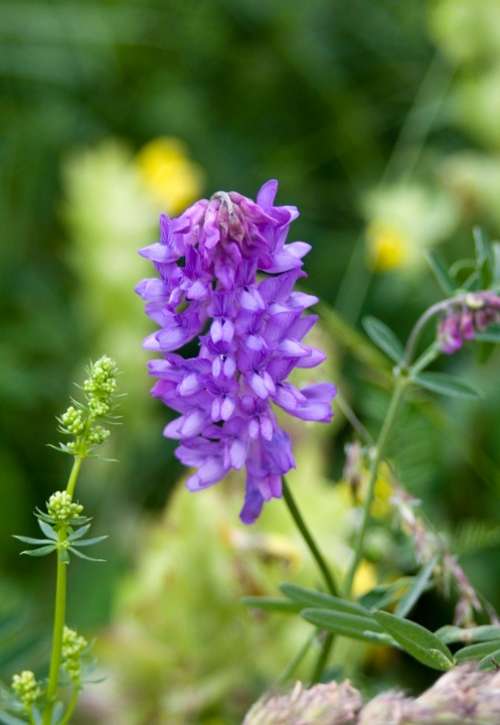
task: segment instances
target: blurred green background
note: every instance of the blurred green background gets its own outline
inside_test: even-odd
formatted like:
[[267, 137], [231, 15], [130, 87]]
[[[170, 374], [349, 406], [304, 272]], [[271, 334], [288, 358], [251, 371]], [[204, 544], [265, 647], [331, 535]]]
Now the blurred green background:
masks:
[[[245, 530], [237, 521], [239, 486], [232, 485], [192, 497], [176, 485], [183, 474], [161, 432], [169, 413], [149, 399], [142, 338], [150, 330], [132, 286], [150, 272], [135, 250], [155, 239], [159, 211], [177, 213], [200, 195], [233, 188], [251, 196], [271, 176], [280, 180], [279, 200], [302, 209], [292, 235], [312, 242], [304, 284], [356, 329], [367, 312], [383, 319], [405, 338], [418, 314], [440, 294], [426, 267], [422, 251], [439, 244], [447, 261], [472, 254], [471, 229], [478, 224], [494, 239], [500, 232], [500, 0], [378, 0], [326, 0], [257, 2], [253, 0], [135, 0], [0, 2], [0, 217], [2, 221], [0, 471], [0, 675], [5, 679], [21, 666], [44, 668], [51, 612], [52, 562], [21, 559], [11, 534], [35, 532], [30, 511], [63, 483], [70, 463], [45, 445], [57, 438], [55, 421], [85, 363], [105, 352], [116, 357], [122, 372], [124, 424], [109, 447], [119, 464], [91, 461], [84, 472], [79, 497], [96, 516], [96, 528], [112, 534], [103, 566], [79, 562], [71, 568], [70, 623], [99, 636], [105, 683], [87, 691], [82, 708], [82, 722], [145, 723], [233, 723], [275, 679], [309, 632], [306, 624], [271, 616], [256, 618], [238, 602], [242, 594], [271, 593], [283, 578], [314, 584], [316, 575], [279, 502], [270, 506], [257, 527]], [[500, 604], [500, 500], [499, 352], [481, 366], [469, 350], [441, 364], [480, 386], [484, 398], [473, 404], [430, 399], [408, 408], [392, 447], [401, 477], [440, 531], [447, 532], [471, 581], [494, 603]], [[328, 431], [293, 426], [299, 449], [299, 470], [293, 481], [314, 527], [338, 570], [342, 569], [351, 542], [353, 511], [342, 477], [343, 447], [353, 435], [339, 413]], [[332, 359], [323, 375], [334, 380], [369, 426], [375, 428], [388, 398], [377, 378], [352, 350], [343, 331], [325, 324], [319, 334]], [[430, 676], [415, 663], [347, 643], [336, 655], [337, 676], [349, 676], [370, 692], [394, 682], [417, 690]], [[360, 591], [394, 572], [413, 571], [411, 547], [394, 547], [393, 534], [382, 524], [373, 534]], [[450, 620], [453, 602], [433, 594], [424, 598], [415, 616], [434, 628]]]

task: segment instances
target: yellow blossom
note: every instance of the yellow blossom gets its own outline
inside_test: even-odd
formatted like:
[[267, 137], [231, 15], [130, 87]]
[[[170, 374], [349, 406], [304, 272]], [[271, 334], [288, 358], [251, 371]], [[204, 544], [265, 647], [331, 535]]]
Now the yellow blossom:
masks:
[[405, 265], [409, 255], [409, 240], [397, 227], [381, 222], [374, 221], [368, 226], [367, 233], [368, 250], [373, 267], [378, 271], [385, 271], [399, 268]]
[[150, 194], [157, 203], [170, 214], [177, 214], [192, 202], [199, 196], [203, 182], [203, 174], [199, 166], [188, 158], [185, 145], [176, 138], [160, 137], [146, 144], [139, 152], [136, 159], [138, 171]]
[[356, 572], [353, 584], [353, 593], [355, 597], [360, 597], [375, 587], [377, 583], [375, 567], [370, 563], [365, 560], [363, 560], [360, 564]]

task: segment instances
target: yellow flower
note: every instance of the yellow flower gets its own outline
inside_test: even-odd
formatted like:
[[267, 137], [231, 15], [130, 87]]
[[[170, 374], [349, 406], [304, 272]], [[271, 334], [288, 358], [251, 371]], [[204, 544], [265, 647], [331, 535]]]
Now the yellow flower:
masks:
[[375, 568], [374, 566], [365, 560], [363, 560], [360, 564], [356, 572], [353, 584], [353, 593], [355, 597], [360, 597], [375, 587], [377, 583]]
[[381, 222], [374, 221], [368, 226], [367, 233], [367, 240], [370, 257], [374, 268], [378, 271], [385, 271], [399, 268], [405, 265], [409, 255], [409, 240], [397, 227]]
[[441, 188], [428, 186], [414, 182], [408, 182], [378, 188], [367, 195], [364, 202], [367, 225], [365, 234], [370, 263], [375, 270], [379, 272], [395, 270], [412, 272], [419, 269], [424, 262], [426, 250], [445, 239], [454, 228], [457, 218], [457, 205], [449, 194]]
[[153, 140], [145, 145], [138, 154], [136, 159], [138, 171], [150, 194], [157, 203], [170, 214], [177, 214], [196, 199], [200, 194], [203, 183], [203, 174], [199, 166], [188, 158], [185, 145], [179, 139], [162, 137]]

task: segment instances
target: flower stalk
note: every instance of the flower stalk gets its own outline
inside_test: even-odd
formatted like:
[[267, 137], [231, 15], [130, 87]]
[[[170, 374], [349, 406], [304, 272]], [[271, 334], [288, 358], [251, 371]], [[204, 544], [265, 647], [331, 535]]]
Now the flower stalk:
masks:
[[[47, 704], [43, 720], [43, 725], [50, 725], [58, 687], [62, 653], [63, 633], [65, 623], [67, 591], [67, 574], [68, 560], [66, 555], [68, 544], [68, 526], [61, 526], [58, 533], [56, 585], [52, 646], [48, 683], [46, 696]], [[72, 499], [75, 490], [82, 462], [82, 456], [75, 456], [73, 464], [67, 484], [66, 491]]]
[[373, 501], [379, 466], [384, 456], [388, 439], [401, 404], [407, 386], [409, 382], [409, 378], [400, 374], [397, 380], [391, 399], [373, 454], [368, 481], [367, 492], [363, 505], [361, 525], [358, 532], [352, 562], [347, 574], [344, 586], [344, 594], [348, 599], [351, 595], [354, 579], [363, 554], [364, 541], [369, 521], [371, 508]]

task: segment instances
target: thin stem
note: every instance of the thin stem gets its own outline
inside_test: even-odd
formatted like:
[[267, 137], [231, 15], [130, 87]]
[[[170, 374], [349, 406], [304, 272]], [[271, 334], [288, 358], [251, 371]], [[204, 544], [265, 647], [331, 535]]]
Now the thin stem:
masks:
[[370, 469], [367, 494], [364, 502], [361, 525], [359, 530], [355, 547], [354, 556], [346, 578], [344, 589], [344, 593], [346, 597], [350, 597], [355, 576], [362, 557], [364, 541], [370, 516], [371, 505], [372, 505], [379, 466], [383, 458], [389, 434], [396, 417], [405, 389], [409, 381], [406, 377], [399, 377], [396, 383], [385, 419], [377, 441]]
[[326, 633], [324, 638], [319, 656], [312, 676], [312, 684], [319, 682], [321, 679], [322, 674], [326, 666], [334, 641], [334, 635], [331, 633]]
[[[51, 721], [55, 698], [57, 693], [61, 660], [63, 631], [65, 622], [66, 602], [67, 574], [67, 563], [62, 559], [62, 555], [63, 548], [57, 551], [57, 565], [56, 588], [53, 632], [52, 651], [47, 692], [47, 707], [45, 711], [43, 721], [44, 725], [48, 725]], [[59, 533], [59, 544], [65, 543], [67, 534], [66, 529], [61, 529]]]
[[70, 722], [72, 716], [76, 707], [78, 701], [80, 690], [78, 687], [74, 687], [66, 711], [60, 725], [65, 725]]
[[457, 296], [457, 297], [444, 300], [437, 303], [428, 308], [419, 318], [413, 328], [408, 339], [405, 349], [402, 362], [402, 366], [409, 366], [414, 356], [418, 340], [423, 329], [429, 320], [437, 313], [444, 310], [452, 303], [459, 303], [465, 299], [465, 296]]
[[73, 465], [68, 481], [66, 489], [67, 493], [72, 497], [73, 497], [81, 466], [82, 460], [83, 460], [81, 456], [75, 456]]
[[373, 445], [374, 443], [373, 439], [370, 433], [358, 417], [353, 409], [338, 390], [335, 398], [337, 406], [352, 427], [363, 441], [369, 445]]
[[304, 521], [285, 478], [283, 480], [283, 497], [291, 515], [320, 570], [328, 590], [333, 596], [338, 596], [338, 589], [333, 577], [313, 537]]
[[[63, 632], [65, 623], [67, 584], [67, 563], [63, 558], [67, 536], [67, 527], [62, 525], [58, 532], [57, 566], [52, 648], [49, 676], [46, 696], [47, 704], [43, 718], [43, 725], [50, 725], [59, 682], [59, 673], [61, 664]], [[81, 466], [82, 460], [81, 456], [75, 456], [66, 489], [69, 494], [73, 496]]]
[[415, 362], [410, 369], [411, 375], [413, 377], [423, 370], [439, 356], [440, 352], [438, 347], [436, 343], [433, 343]]
[[316, 637], [316, 630], [313, 629], [298, 652], [285, 669], [276, 682], [277, 686], [284, 684], [293, 674], [309, 650]]

